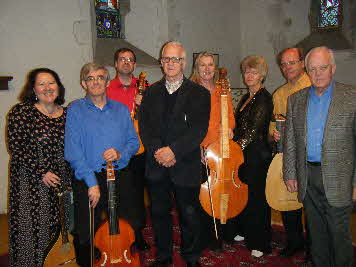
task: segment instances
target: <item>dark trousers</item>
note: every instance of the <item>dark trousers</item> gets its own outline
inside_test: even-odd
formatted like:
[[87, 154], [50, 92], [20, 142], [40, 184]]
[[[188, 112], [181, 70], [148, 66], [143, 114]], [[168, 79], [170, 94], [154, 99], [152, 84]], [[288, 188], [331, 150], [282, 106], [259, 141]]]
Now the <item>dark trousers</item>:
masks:
[[305, 242], [304, 239], [303, 229], [302, 218], [302, 209], [296, 209], [298, 210], [288, 211], [283, 211], [281, 212], [283, 224], [287, 235], [287, 238], [288, 246], [292, 247], [296, 247], [303, 246]]
[[327, 200], [325, 194], [322, 177], [321, 167], [308, 164], [308, 183], [306, 195], [303, 203], [307, 218], [311, 242], [311, 253], [314, 266], [319, 267], [351, 267], [352, 265], [353, 256], [350, 223], [352, 209], [352, 205], [341, 207], [335, 207], [330, 205]]
[[[128, 170], [131, 174], [131, 183], [133, 187], [135, 192], [135, 196], [136, 208], [138, 208], [136, 222], [137, 220], [137, 225], [135, 228], [140, 231], [146, 226], [146, 209], [144, 203], [144, 193], [145, 179], [144, 181], [145, 173], [145, 153], [141, 153], [143, 154], [133, 156], [130, 161], [128, 165]], [[139, 237], [142, 238], [142, 236]]]
[[201, 245], [199, 241], [201, 234], [201, 229], [200, 225], [201, 219], [201, 211], [199, 199], [200, 186], [194, 187], [184, 187], [175, 185], [172, 183], [167, 175], [163, 180], [148, 185], [151, 203], [151, 209], [153, 228], [155, 233], [155, 237], [157, 250], [157, 258], [161, 260], [165, 260], [172, 257], [172, 218], [171, 214], [172, 204], [172, 195], [173, 193], [179, 215], [180, 226], [181, 230], [181, 256], [188, 262], [194, 262], [198, 260], [201, 252]]

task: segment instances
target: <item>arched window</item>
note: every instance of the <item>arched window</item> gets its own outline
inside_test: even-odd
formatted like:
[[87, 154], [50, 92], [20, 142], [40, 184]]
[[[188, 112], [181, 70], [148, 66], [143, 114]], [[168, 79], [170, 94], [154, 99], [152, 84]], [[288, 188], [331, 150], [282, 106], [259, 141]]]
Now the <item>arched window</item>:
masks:
[[95, 2], [96, 23], [97, 35], [98, 38], [120, 38], [121, 36], [120, 12], [119, 11], [118, 0], [94, 0]]

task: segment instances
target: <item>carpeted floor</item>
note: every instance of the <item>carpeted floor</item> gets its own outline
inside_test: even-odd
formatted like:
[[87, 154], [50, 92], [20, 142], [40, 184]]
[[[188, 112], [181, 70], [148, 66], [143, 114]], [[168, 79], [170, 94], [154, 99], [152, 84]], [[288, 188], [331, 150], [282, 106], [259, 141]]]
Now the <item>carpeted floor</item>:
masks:
[[[265, 255], [260, 258], [256, 258], [250, 255], [250, 251], [247, 250], [243, 242], [235, 242], [231, 244], [224, 243], [222, 253], [219, 253], [206, 249], [200, 258], [200, 262], [203, 267], [263, 267], [302, 267], [307, 266], [304, 261], [304, 252], [302, 251], [297, 254], [292, 258], [286, 259], [278, 255], [281, 250], [285, 245], [285, 239], [286, 237], [281, 226], [273, 226], [272, 243], [272, 253], [268, 255]], [[172, 213], [174, 227], [173, 231], [174, 251], [173, 262], [174, 260], [174, 267], [185, 267], [185, 263], [180, 256], [180, 230], [178, 224], [178, 217], [175, 210]], [[146, 240], [151, 246], [152, 248], [145, 252], [141, 253], [141, 257], [142, 267], [148, 267], [155, 259], [154, 234], [150, 225], [145, 228], [143, 233]], [[7, 267], [8, 265], [7, 254], [3, 255], [0, 255], [0, 267]], [[354, 247], [354, 266], [356, 267], [356, 247]]]
[[[279, 252], [284, 248], [286, 241], [286, 237], [282, 227], [274, 225], [272, 233], [272, 253], [258, 258], [251, 256], [249, 250], [247, 250], [243, 242], [235, 242], [232, 244], [223, 243], [223, 252], [219, 253], [206, 249], [200, 258], [200, 262], [203, 267], [207, 267], [211, 266], [218, 267], [297, 267], [307, 266], [304, 260], [304, 251], [301, 251], [291, 258], [287, 259], [279, 256]], [[180, 256], [180, 231], [175, 211], [173, 211], [173, 219], [174, 227], [173, 231], [174, 253], [173, 259], [174, 263], [174, 267], [185, 267], [185, 263]], [[142, 266], [145, 267], [149, 266], [155, 259], [154, 238], [152, 228], [153, 227], [149, 226], [144, 229], [144, 236], [146, 241], [151, 245], [152, 249], [141, 254], [141, 258], [143, 263]], [[354, 247], [354, 266], [356, 267], [356, 247]]]
[[[286, 259], [278, 256], [279, 251], [284, 247], [285, 240], [285, 236], [280, 226], [275, 226], [273, 229], [272, 253], [268, 255], [265, 255], [260, 258], [256, 258], [250, 255], [251, 251], [247, 250], [243, 242], [235, 242], [232, 244], [224, 243], [222, 253], [219, 253], [206, 249], [200, 258], [200, 262], [202, 266], [227, 267], [251, 266], [258, 267], [262, 266], [269, 267], [289, 267], [306, 266], [304, 263], [304, 252], [302, 251], [290, 259]], [[173, 231], [174, 251], [174, 267], [184, 267], [185, 263], [180, 256], [180, 231], [175, 211], [173, 211], [174, 233]], [[149, 266], [155, 259], [154, 237], [153, 234], [152, 227], [149, 226], [144, 229], [144, 236], [147, 241], [152, 246], [151, 250], [144, 252], [141, 256], [144, 262], [143, 267]]]

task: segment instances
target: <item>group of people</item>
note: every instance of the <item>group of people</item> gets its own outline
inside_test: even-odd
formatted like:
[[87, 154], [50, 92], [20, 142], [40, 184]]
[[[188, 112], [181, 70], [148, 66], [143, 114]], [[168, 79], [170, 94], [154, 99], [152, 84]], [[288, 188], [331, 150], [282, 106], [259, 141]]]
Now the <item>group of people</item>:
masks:
[[[271, 252], [271, 211], [265, 196], [266, 175], [272, 158], [271, 141], [278, 141], [281, 134], [275, 128], [274, 115], [281, 114], [286, 116], [286, 127], [284, 141], [284, 181], [289, 192], [298, 192], [299, 201], [303, 202], [308, 228], [308, 241], [305, 241], [302, 220], [302, 210], [281, 212], [288, 242], [280, 256], [289, 257], [306, 246], [309, 248], [313, 266], [352, 266], [352, 245], [350, 227], [352, 200], [356, 201], [355, 132], [356, 109], [355, 87], [334, 82], [336, 65], [332, 51], [324, 46], [311, 49], [304, 60], [302, 50], [290, 47], [281, 52], [278, 61], [287, 83], [276, 90], [272, 96], [264, 86], [268, 71], [267, 61], [262, 56], [248, 56], [241, 63], [242, 76], [248, 90], [234, 110], [230, 93], [227, 94], [228, 137], [241, 146], [245, 162], [239, 167], [238, 175], [242, 182], [248, 185], [248, 201], [243, 211], [224, 225], [218, 225], [219, 237], [217, 241], [211, 221], [204, 217], [199, 198], [201, 184], [208, 178], [203, 176], [205, 165], [204, 150], [221, 138], [221, 98], [216, 85], [217, 69], [213, 54], [206, 52], [200, 53], [194, 63], [192, 76], [189, 80], [183, 75], [186, 64], [186, 52], [182, 43], [171, 41], [163, 46], [160, 59], [164, 77], [147, 88], [143, 96], [137, 94], [137, 78], [133, 77], [136, 61], [135, 52], [126, 48], [119, 49], [113, 57], [117, 75], [111, 82], [107, 68], [99, 64], [87, 62], [80, 71], [80, 82], [87, 95], [73, 102], [67, 107], [63, 107], [65, 90], [58, 76], [53, 70], [42, 68], [31, 71], [18, 104], [11, 109], [8, 118], [8, 144], [10, 155], [9, 256], [10, 266], [42, 266], [54, 237], [60, 228], [58, 193], [73, 190], [73, 200], [69, 197], [65, 198], [66, 208], [74, 201], [74, 242], [77, 265], [90, 266], [90, 205], [94, 210], [94, 225], [97, 230], [108, 205], [108, 190], [106, 182], [106, 162], [113, 162], [116, 192], [119, 198], [118, 213], [120, 218], [126, 219], [134, 230], [136, 240], [133, 246], [139, 250], [150, 249], [141, 232], [145, 225], [144, 185], [148, 191], [152, 224], [155, 236], [156, 260], [151, 267], [171, 266], [173, 249], [171, 210], [174, 204], [178, 212], [182, 238], [181, 255], [188, 267], [200, 266], [199, 258], [202, 251], [208, 244], [214, 249], [221, 249], [222, 240], [229, 242], [244, 242], [255, 258]], [[138, 106], [139, 135], [135, 130], [131, 115]], [[146, 152], [135, 156], [140, 145], [139, 136]], [[70, 218], [66, 212], [66, 228]]]

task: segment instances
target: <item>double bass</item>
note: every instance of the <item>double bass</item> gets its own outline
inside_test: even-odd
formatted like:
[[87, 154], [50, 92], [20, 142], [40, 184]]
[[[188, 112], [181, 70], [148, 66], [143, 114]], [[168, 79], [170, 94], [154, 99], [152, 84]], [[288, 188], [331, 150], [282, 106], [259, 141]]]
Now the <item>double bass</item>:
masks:
[[[134, 253], [131, 253], [131, 246], [135, 240], [135, 235], [133, 230], [129, 223], [123, 219], [118, 218], [117, 213], [117, 200], [115, 176], [113, 165], [111, 161], [108, 161], [106, 165], [108, 194], [108, 219], [100, 226], [94, 235], [94, 209], [90, 206], [90, 224], [91, 246], [91, 267], [108, 266], [133, 267], [140, 267], [140, 260], [138, 252]], [[95, 258], [94, 246], [100, 251], [100, 257]]]
[[208, 146], [205, 152], [205, 158], [207, 166], [210, 171], [207, 182], [202, 184], [200, 192], [200, 201], [203, 208], [208, 214], [214, 218], [220, 219], [221, 224], [225, 224], [228, 219], [236, 216], [246, 207], [248, 196], [248, 186], [240, 181], [238, 174], [238, 168], [244, 161], [243, 153], [241, 147], [235, 142], [229, 139], [228, 132], [228, 85], [228, 81], [226, 78], [227, 71], [222, 67], [219, 71], [219, 78], [216, 89], [221, 98], [221, 124], [220, 139]]
[[[138, 152], [134, 155], [138, 155], [143, 153], [144, 151], [144, 147], [139, 134], [138, 115], [139, 110], [139, 106], [138, 106], [134, 103], [132, 104], [134, 105], [131, 113], [132, 120], [133, 118], [134, 127], [138, 136], [140, 145]], [[137, 87], [138, 87], [137, 92], [138, 95], [143, 95], [143, 93], [148, 84], [146, 80], [145, 80], [147, 75], [146, 74], [145, 72], [141, 72], [139, 76]]]

